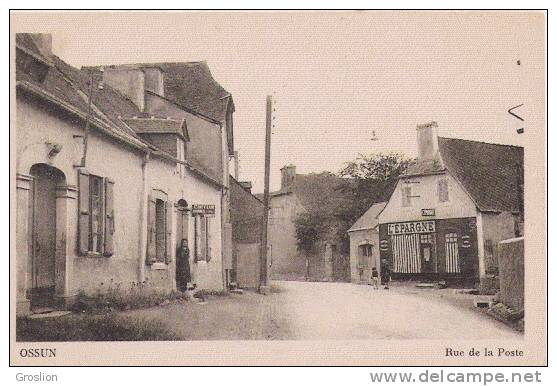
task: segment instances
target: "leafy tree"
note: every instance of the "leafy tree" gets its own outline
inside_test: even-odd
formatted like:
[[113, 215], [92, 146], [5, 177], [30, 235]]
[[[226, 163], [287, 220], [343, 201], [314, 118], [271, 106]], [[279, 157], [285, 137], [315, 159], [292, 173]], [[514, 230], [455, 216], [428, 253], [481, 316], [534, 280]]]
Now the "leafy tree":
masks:
[[349, 253], [349, 242], [347, 231], [358, 218], [374, 203], [388, 200], [394, 189], [397, 179], [406, 169], [413, 160], [396, 153], [380, 154], [361, 155], [355, 160], [349, 163], [333, 178], [331, 173], [318, 174], [317, 185], [309, 188], [315, 190], [312, 195], [315, 201], [305, 206], [306, 211], [298, 215], [295, 221], [297, 243], [299, 251], [310, 252], [318, 241], [331, 241], [337, 243], [342, 253]]

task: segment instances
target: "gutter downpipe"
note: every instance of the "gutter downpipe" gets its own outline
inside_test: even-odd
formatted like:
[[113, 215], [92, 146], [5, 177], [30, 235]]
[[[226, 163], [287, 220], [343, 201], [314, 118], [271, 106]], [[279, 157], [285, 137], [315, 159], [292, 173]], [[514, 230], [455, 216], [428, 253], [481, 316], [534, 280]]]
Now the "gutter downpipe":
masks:
[[147, 178], [147, 165], [150, 160], [150, 151], [146, 151], [143, 158], [142, 165], [142, 197], [141, 201], [142, 205], [140, 213], [140, 222], [139, 245], [139, 262], [138, 279], [139, 283], [143, 283], [145, 280], [145, 262], [147, 247], [147, 219], [148, 201]]

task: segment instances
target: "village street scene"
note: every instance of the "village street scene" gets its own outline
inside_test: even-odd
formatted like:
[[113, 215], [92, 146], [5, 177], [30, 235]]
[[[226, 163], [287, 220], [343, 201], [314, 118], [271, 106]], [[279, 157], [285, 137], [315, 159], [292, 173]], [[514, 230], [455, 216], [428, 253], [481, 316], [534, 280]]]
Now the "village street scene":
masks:
[[[490, 18], [404, 14], [392, 23], [413, 25], [415, 36], [397, 30], [386, 15], [330, 14], [322, 19], [283, 14], [271, 28], [265, 15], [244, 15], [242, 27], [234, 15], [217, 23], [208, 16], [171, 14], [166, 20], [185, 25], [169, 32], [158, 18], [142, 40], [110, 15], [86, 32], [73, 34], [70, 14], [61, 22], [65, 30], [45, 23], [13, 33], [14, 69], [13, 173], [15, 222], [13, 277], [17, 341], [75, 341], [454, 339], [522, 339], [525, 329], [525, 224], [532, 220], [525, 211], [525, 136], [534, 129], [530, 99], [539, 85], [536, 38], [516, 49], [513, 38], [521, 34], [521, 14], [499, 16], [500, 30], [490, 29]], [[231, 27], [234, 23], [241, 30], [259, 31], [243, 41]], [[200, 35], [188, 34], [193, 25]]]

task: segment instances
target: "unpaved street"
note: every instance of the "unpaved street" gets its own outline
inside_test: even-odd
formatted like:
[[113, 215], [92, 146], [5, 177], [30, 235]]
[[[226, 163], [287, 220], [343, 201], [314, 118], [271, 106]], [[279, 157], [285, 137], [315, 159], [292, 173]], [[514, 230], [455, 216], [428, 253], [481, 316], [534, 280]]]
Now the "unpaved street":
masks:
[[399, 288], [375, 290], [369, 286], [346, 283], [273, 282], [273, 291], [269, 296], [263, 296], [249, 291], [224, 297], [213, 297], [205, 304], [196, 304], [192, 302], [176, 303], [161, 307], [125, 312], [129, 316], [156, 318], [162, 320], [185, 340], [233, 339], [293, 339], [297, 340], [342, 339], [492, 339], [521, 338], [520, 334], [485, 315], [424, 294], [414, 294]]

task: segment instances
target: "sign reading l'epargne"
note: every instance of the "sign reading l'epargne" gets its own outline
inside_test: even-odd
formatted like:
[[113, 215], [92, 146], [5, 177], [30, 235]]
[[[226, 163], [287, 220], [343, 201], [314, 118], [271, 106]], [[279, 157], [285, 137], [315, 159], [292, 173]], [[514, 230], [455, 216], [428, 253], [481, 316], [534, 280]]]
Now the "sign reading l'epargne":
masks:
[[416, 233], [431, 233], [435, 232], [435, 221], [417, 221], [413, 222], [396, 223], [388, 224], [388, 234], [391, 235], [407, 234]]
[[209, 204], [192, 204], [192, 208], [191, 209], [192, 215], [200, 214], [209, 215], [214, 215], [215, 213], [215, 205]]

